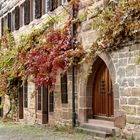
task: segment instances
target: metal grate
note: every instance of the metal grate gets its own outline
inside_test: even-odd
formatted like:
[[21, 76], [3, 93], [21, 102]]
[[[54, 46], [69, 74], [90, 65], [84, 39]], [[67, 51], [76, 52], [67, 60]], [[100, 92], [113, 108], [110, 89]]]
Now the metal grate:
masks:
[[100, 82], [100, 94], [103, 94], [101, 95], [105, 94], [105, 82], [106, 81], [102, 80]]

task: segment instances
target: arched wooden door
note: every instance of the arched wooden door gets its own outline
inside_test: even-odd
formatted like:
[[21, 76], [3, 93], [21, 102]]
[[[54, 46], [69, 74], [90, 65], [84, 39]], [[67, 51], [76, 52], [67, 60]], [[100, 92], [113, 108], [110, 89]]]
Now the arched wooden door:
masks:
[[94, 83], [93, 96], [93, 111], [94, 117], [102, 116], [109, 117], [113, 116], [114, 112], [113, 94], [112, 83], [108, 68], [107, 68], [106, 64], [102, 61], [101, 61], [100, 65], [97, 70], [95, 77]]

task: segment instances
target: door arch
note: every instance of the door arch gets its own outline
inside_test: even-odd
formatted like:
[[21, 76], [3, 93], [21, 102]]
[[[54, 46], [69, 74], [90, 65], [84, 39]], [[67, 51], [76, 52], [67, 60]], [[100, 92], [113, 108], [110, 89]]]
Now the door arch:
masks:
[[113, 92], [112, 81], [110, 76], [109, 71], [106, 65], [103, 60], [100, 59], [99, 64], [98, 62], [98, 67], [96, 71], [94, 80], [93, 85], [94, 85], [93, 88], [93, 116], [96, 117], [112, 117], [114, 114], [114, 96]]

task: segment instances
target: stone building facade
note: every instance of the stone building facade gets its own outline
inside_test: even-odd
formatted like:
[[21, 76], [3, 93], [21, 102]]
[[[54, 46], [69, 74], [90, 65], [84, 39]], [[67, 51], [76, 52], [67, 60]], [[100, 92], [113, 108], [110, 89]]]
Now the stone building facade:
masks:
[[[140, 44], [135, 44], [131, 43], [131, 44], [119, 50], [111, 52], [96, 52], [96, 58], [90, 62], [85, 62], [79, 66], [76, 67], [75, 81], [76, 81], [75, 87], [76, 91], [75, 95], [76, 99], [76, 113], [77, 119], [76, 123], [80, 126], [85, 126], [82, 124], [88, 123], [89, 125], [91, 119], [98, 120], [106, 120], [114, 122], [117, 120], [117, 123], [123, 123], [123, 126], [120, 126], [127, 134], [127, 130], [131, 131], [131, 135], [133, 133], [138, 140], [140, 136], [136, 134], [139, 132], [140, 125], [140, 67], [137, 63], [137, 57], [140, 53]], [[62, 75], [58, 74], [53, 98], [48, 96], [51, 96], [47, 89], [42, 88], [41, 90], [42, 96], [44, 91], [47, 93], [47, 97], [41, 96], [41, 107], [45, 110], [37, 110], [37, 102], [38, 98], [35, 93], [35, 84], [29, 81], [27, 89], [27, 94], [28, 104], [26, 108], [23, 107], [23, 117], [17, 120], [23, 122], [30, 124], [41, 123], [57, 124], [61, 123], [72, 124], [72, 73], [70, 69], [67, 75], [67, 90], [68, 100], [66, 103], [62, 103], [61, 90], [62, 92], [61, 86], [62, 82], [61, 76]], [[83, 20], [78, 29], [78, 38], [81, 42], [83, 47], [86, 51], [90, 48], [97, 37], [97, 31], [92, 28], [91, 26], [95, 16], [93, 15], [96, 13], [89, 12], [86, 18]], [[42, 14], [39, 18], [35, 18], [33, 11], [29, 11], [33, 14], [30, 23], [22, 26], [17, 30], [12, 29], [14, 35], [18, 40], [18, 36], [23, 33], [29, 33], [33, 27], [37, 28], [41, 26], [45, 21], [47, 17], [46, 4], [46, 0], [42, 1]], [[6, 20], [3, 22], [7, 22], [6, 16], [8, 12], [12, 12], [16, 6], [22, 7], [25, 0], [2, 0], [0, 4], [1, 9], [0, 11], [1, 21], [3, 17]], [[103, 7], [107, 2], [104, 0], [80, 0], [80, 6], [79, 15], [88, 9], [94, 9], [98, 7]], [[97, 96], [96, 93], [97, 92], [108, 88], [106, 100], [101, 94]], [[62, 11], [62, 5], [52, 11], [57, 13]], [[49, 103], [52, 99], [54, 104], [51, 112]], [[92, 71], [90, 75], [85, 78], [85, 76], [88, 72], [92, 66]], [[64, 0], [62, 0], [62, 4], [67, 5]], [[105, 82], [107, 82], [108, 87], [104, 87]], [[104, 72], [99, 69], [104, 68]], [[33, 4], [33, 0], [29, 1]], [[24, 94], [22, 98], [24, 100]], [[96, 80], [100, 79], [101, 81]], [[32, 10], [35, 8], [31, 8]], [[1, 22], [1, 24], [5, 24]], [[98, 104], [100, 104], [98, 108]], [[119, 126], [119, 124], [115, 125]]]

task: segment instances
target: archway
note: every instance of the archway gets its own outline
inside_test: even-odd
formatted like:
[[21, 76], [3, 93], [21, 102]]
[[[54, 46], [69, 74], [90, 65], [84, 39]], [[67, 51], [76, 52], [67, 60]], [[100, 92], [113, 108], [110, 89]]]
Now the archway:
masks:
[[98, 58], [97, 63], [99, 64], [96, 67], [96, 71], [94, 76], [93, 87], [93, 117], [96, 118], [101, 118], [112, 117], [114, 114], [114, 97], [112, 83], [111, 77], [108, 69], [106, 65], [102, 59]]
[[[108, 53], [104, 52], [97, 52], [96, 54], [96, 58], [94, 58], [92, 68], [92, 74], [91, 72], [87, 79], [83, 80], [82, 75], [81, 78], [79, 80], [80, 82], [79, 87], [79, 95], [78, 99], [79, 103], [78, 112], [78, 119], [80, 123], [87, 122], [89, 118], [90, 119], [94, 119], [92, 118], [96, 115], [94, 115], [93, 106], [93, 95], [94, 83], [96, 75], [96, 71], [97, 72], [99, 67], [100, 67], [101, 62], [104, 62], [110, 74], [110, 75], [112, 82], [112, 90], [114, 94], [113, 95], [113, 112], [114, 118], [116, 114], [119, 110], [119, 86], [116, 79], [116, 74], [115, 67], [113, 61], [111, 57]], [[86, 72], [88, 72], [88, 70], [87, 66], [90, 66], [91, 62], [90, 61], [88, 65], [87, 63], [82, 66], [81, 69], [80, 68], [82, 74]], [[112, 116], [111, 114], [110, 116]]]

